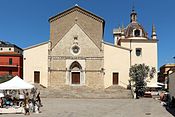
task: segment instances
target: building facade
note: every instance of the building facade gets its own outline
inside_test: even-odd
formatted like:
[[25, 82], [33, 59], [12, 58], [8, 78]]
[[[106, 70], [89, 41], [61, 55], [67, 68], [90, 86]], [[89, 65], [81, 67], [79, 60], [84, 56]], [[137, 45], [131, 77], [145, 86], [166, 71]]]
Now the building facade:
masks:
[[52, 87], [54, 88], [68, 86], [87, 86], [95, 89], [108, 87], [112, 85], [120, 85], [126, 88], [129, 83], [129, 69], [131, 65], [137, 64], [144, 63], [157, 69], [157, 42], [155, 28], [153, 25], [152, 39], [149, 39], [142, 26], [138, 23], [136, 19], [137, 15], [134, 9], [131, 14], [131, 20], [130, 24], [126, 27], [119, 28], [113, 30], [114, 38], [114, 44], [104, 42], [103, 38], [105, 21], [101, 17], [97, 16], [86, 10], [85, 10], [78, 6], [76, 6], [54, 16], [49, 19], [50, 27], [50, 40], [47, 42], [33, 46], [24, 49], [24, 77], [26, 81], [35, 83], [39, 83], [47, 87]]
[[0, 42], [0, 77], [6, 76], [7, 75], [16, 76], [16, 75], [22, 78], [23, 76], [23, 56], [22, 54], [23, 50], [17, 46], [16, 45], [1, 41]]
[[48, 46], [48, 42], [44, 42], [44, 43], [33, 46], [26, 49], [24, 49], [24, 54], [23, 52], [24, 59], [22, 60], [24, 60], [23, 64], [24, 62], [23, 68], [24, 66], [23, 72], [24, 76], [24, 80], [25, 80], [31, 83], [39, 83], [43, 85], [44, 86], [48, 86], [49, 83], [48, 78], [48, 49], [49, 51]]
[[168, 75], [169, 82], [168, 83], [168, 90], [170, 94], [171, 98], [172, 96], [175, 97], [175, 84], [174, 86], [175, 80], [175, 69], [173, 72]]
[[158, 80], [159, 82], [167, 84], [169, 74], [173, 72], [175, 68], [175, 64], [166, 64], [160, 67], [160, 72], [158, 74]]

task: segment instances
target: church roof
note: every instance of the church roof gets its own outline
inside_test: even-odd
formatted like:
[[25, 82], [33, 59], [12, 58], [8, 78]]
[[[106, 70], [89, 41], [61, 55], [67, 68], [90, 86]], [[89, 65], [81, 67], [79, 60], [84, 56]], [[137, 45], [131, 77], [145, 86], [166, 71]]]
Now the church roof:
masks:
[[50, 39], [52, 43], [51, 49], [52, 48], [54, 48], [59, 41], [65, 36], [72, 27], [76, 24], [80, 27], [99, 49], [101, 49], [101, 40], [104, 35], [104, 31], [105, 21], [100, 17], [82, 8], [77, 5], [73, 7], [58, 14], [54, 16], [49, 18], [50, 26], [51, 26]]
[[42, 45], [50, 43], [48, 42], [50, 41], [45, 41], [47, 42], [43, 42], [35, 45], [30, 46], [26, 48], [23, 49], [26, 50], [37, 47]]
[[75, 6], [60, 13], [59, 13], [56, 15], [49, 18], [49, 22], [58, 17], [61, 17], [65, 15], [74, 10], [80, 10], [86, 14], [90, 15], [95, 18], [104, 23], [105, 23], [105, 20], [102, 18], [92, 13], [91, 12], [84, 9], [77, 5], [75, 5]]
[[135, 10], [133, 9], [135, 8], [133, 8], [130, 15], [130, 22], [126, 28], [122, 29], [124, 32], [125, 38], [136, 37], [140, 37], [147, 38], [147, 32], [145, 32], [144, 27], [143, 29], [142, 25], [140, 25], [137, 21], [137, 14]]
[[19, 47], [14, 44], [11, 44], [11, 43], [0, 40], [0, 47], [13, 47], [17, 48], [21, 50], [23, 50], [23, 49]]
[[117, 45], [115, 45], [111, 43], [103, 41], [103, 45], [104, 44], [118, 48], [126, 50], [131, 51], [131, 49]]
[[141, 30], [142, 31], [141, 36], [142, 37], [147, 37], [147, 32], [145, 32], [144, 28], [137, 22], [132, 22], [126, 27], [125, 32], [125, 34], [126, 38], [135, 36], [133, 34], [133, 30]]

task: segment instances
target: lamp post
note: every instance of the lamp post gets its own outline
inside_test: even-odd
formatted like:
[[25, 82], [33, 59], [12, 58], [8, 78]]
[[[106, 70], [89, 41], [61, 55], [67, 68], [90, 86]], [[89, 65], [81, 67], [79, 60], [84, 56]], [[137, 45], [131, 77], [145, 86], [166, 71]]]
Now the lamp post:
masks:
[[175, 56], [173, 57], [174, 61], [174, 65], [175, 63]]

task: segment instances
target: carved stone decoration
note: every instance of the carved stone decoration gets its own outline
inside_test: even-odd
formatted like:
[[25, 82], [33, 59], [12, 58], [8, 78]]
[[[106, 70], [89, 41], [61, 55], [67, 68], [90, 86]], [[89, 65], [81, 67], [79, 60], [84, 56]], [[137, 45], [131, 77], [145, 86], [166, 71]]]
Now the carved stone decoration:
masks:
[[78, 35], [74, 36], [74, 41], [72, 46], [71, 47], [70, 52], [75, 56], [80, 54], [80, 48], [78, 44], [78, 36], [76, 36]]

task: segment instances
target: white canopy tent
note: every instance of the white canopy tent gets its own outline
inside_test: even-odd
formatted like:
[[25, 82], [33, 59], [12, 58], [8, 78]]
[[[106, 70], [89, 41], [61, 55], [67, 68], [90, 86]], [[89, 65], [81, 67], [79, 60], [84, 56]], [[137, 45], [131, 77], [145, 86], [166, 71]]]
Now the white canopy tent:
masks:
[[159, 85], [164, 86], [165, 84], [158, 82], [156, 83]]
[[0, 90], [9, 90], [18, 89], [16, 90], [25, 89], [30, 89], [34, 88], [34, 86], [26, 82], [19, 77], [17, 76], [15, 76], [15, 77], [8, 81], [0, 84]]
[[163, 87], [156, 84], [149, 84], [151, 85], [147, 85], [147, 87], [152, 88], [159, 88]]
[[161, 87], [165, 84], [161, 83], [151, 80], [152, 81], [147, 81], [147, 86], [145, 87], [152, 88], [163, 88]]
[[146, 88], [147, 87], [152, 88], [160, 88], [163, 87], [157, 84], [159, 83], [153, 83], [151, 84], [152, 83], [147, 84]]

